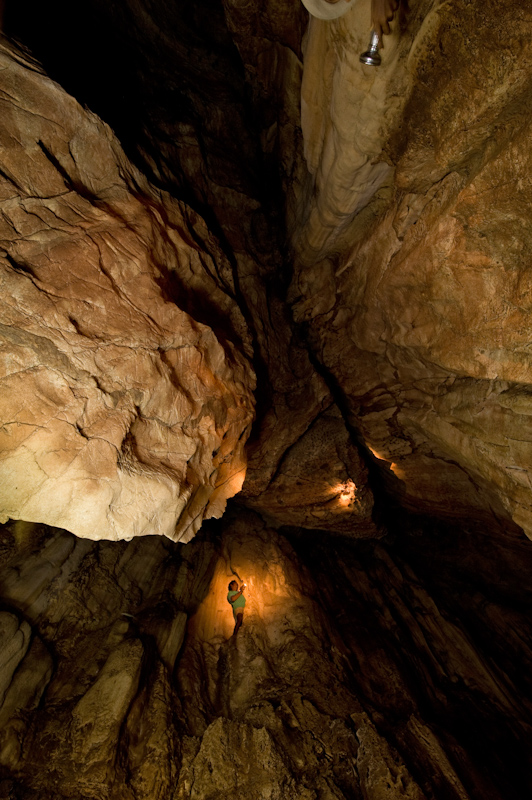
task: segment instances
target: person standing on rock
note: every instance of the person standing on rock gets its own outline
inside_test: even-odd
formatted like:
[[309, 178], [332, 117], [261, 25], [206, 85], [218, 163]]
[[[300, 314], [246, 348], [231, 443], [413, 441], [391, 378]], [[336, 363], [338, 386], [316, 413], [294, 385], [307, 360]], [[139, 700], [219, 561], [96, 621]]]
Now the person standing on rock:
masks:
[[243, 591], [246, 585], [242, 584], [239, 590], [237, 581], [233, 580], [229, 583], [227, 599], [232, 606], [234, 619], [235, 619], [235, 627], [232, 635], [236, 635], [243, 622], [244, 607], [246, 603], [246, 599], [243, 594]]

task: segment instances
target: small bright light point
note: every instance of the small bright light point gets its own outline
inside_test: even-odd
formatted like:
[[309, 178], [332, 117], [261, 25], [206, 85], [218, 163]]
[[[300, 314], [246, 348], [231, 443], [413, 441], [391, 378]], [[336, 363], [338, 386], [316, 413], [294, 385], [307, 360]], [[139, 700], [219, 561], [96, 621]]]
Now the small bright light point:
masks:
[[339, 486], [339, 502], [343, 505], [347, 505], [352, 502], [355, 496], [356, 492], [356, 484], [351, 480], [349, 479]]

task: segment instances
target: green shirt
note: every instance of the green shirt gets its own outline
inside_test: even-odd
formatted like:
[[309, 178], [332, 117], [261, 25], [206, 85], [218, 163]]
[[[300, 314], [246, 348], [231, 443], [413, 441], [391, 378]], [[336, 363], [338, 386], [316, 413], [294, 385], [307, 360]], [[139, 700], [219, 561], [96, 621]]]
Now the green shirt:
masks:
[[233, 608], [244, 608], [246, 602], [246, 598], [242, 595], [236, 599], [232, 604], [231, 599], [234, 595], [238, 594], [238, 590], [232, 590], [228, 592], [227, 599], [230, 604], [231, 604]]

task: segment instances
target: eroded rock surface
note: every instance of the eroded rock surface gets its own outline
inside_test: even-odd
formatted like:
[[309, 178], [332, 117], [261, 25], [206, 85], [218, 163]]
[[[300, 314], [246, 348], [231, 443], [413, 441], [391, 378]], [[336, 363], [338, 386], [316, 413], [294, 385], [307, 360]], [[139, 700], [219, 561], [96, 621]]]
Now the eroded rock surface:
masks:
[[[243, 450], [257, 400], [256, 424], [247, 444], [248, 470], [240, 501], [263, 516], [238, 508], [184, 547], [157, 536], [127, 542], [92, 542], [60, 530], [13, 523], [2, 529], [0, 568], [0, 793], [11, 799], [220, 800], [234, 794], [264, 800], [530, 800], [532, 743], [530, 587], [530, 551], [511, 522], [529, 530], [530, 466], [527, 279], [529, 192], [530, 11], [520, 4], [414, 1], [403, 29], [386, 40], [383, 67], [373, 72], [357, 61], [369, 33], [369, 1], [361, 0], [338, 23], [311, 22], [303, 48], [300, 2], [110, 3], [87, 0], [83, 32], [64, 1], [51, 6], [19, 0], [16, 13], [33, 25], [34, 41], [76, 97], [92, 101], [102, 92], [101, 117], [115, 123], [135, 169], [106, 125], [74, 101], [25, 57], [3, 48], [0, 193], [6, 382], [1, 397], [5, 514], [60, 524], [90, 538], [159, 533], [185, 541], [240, 488], [245, 462]], [[226, 592], [234, 576], [248, 582], [245, 622], [236, 638]], [[386, 533], [382, 543], [346, 541], [325, 532], [368, 538]], [[303, 58], [302, 133], [297, 98]], [[400, 508], [433, 516], [414, 523]], [[293, 252], [287, 253], [286, 219]]]
[[[28, 128], [19, 148], [10, 150], [14, 175], [24, 157], [32, 171], [42, 167], [40, 197], [23, 198], [30, 189], [6, 183], [5, 290], [13, 296], [25, 290], [28, 307], [51, 328], [42, 306], [60, 333], [43, 337], [35, 320], [28, 340], [25, 317], [8, 308], [4, 334], [16, 339], [5, 352], [20, 346], [34, 353], [31, 368], [45, 388], [25, 387], [35, 410], [19, 421], [8, 400], [1, 413], [10, 431], [25, 423], [41, 425], [14, 453], [5, 452], [5, 516], [59, 523], [82, 536], [116, 538], [159, 532], [185, 541], [200, 527], [203, 518], [222, 513], [226, 497], [238, 491], [246, 475], [243, 499], [278, 523], [328, 529], [357, 536], [380, 535], [372, 517], [372, 494], [364, 461], [343, 425], [326, 382], [310, 360], [306, 343], [293, 330], [278, 273], [284, 270], [280, 241], [262, 192], [243, 194], [239, 212], [229, 189], [207, 170], [207, 187], [196, 186], [198, 194], [210, 197], [225, 233], [219, 240], [211, 236], [196, 213], [150, 186], [128, 162], [108, 130], [46, 78], [16, 62], [19, 95], [32, 96], [34, 105], [5, 120], [6, 141], [12, 126]], [[258, 107], [280, 87], [284, 98], [275, 127], [275, 140], [293, 133], [284, 184], [295, 203], [295, 174], [301, 171], [294, 92], [301, 73], [293, 36], [284, 21], [283, 62], [294, 65], [289, 82], [283, 83], [273, 40], [260, 60], [243, 33], [239, 41]], [[243, 455], [253, 408], [254, 375], [245, 356], [253, 358], [259, 377], [255, 431]], [[68, 129], [59, 135], [36, 111], [45, 102]], [[53, 254], [34, 233], [42, 217], [51, 228]], [[40, 418], [38, 410], [52, 369], [55, 383]], [[18, 372], [9, 396], [21, 393], [28, 370]], [[160, 162], [152, 176], [175, 189]], [[254, 20], [233, 9], [246, 30]], [[221, 102], [224, 118], [232, 112], [234, 100]], [[58, 231], [53, 214], [62, 214], [68, 222]], [[25, 220], [29, 207], [34, 227], [18, 230]], [[65, 378], [66, 363], [71, 364], [70, 347], [75, 349], [76, 362]], [[251, 80], [259, 66], [266, 72], [261, 82]], [[58, 197], [43, 196], [55, 180]], [[97, 177], [92, 174], [91, 158], [99, 158]], [[71, 382], [76, 381], [77, 405], [70, 396]], [[56, 482], [57, 499], [51, 501], [50, 480]], [[190, 175], [202, 165], [187, 159]], [[330, 416], [338, 417], [330, 437]], [[54, 418], [56, 405], [65, 419]], [[9, 92], [9, 69], [3, 75]], [[65, 290], [66, 260], [70, 276]]]
[[[31, 43], [56, 75], [114, 124], [133, 158], [150, 177], [206, 214], [214, 239], [196, 222], [194, 232], [204, 261], [184, 304], [195, 320], [208, 324], [223, 311], [215, 335], [252, 355], [258, 380], [256, 424], [247, 448], [249, 465], [242, 498], [280, 524], [300, 525], [364, 536], [383, 530], [369, 511], [373, 498], [420, 513], [479, 519], [501, 531], [515, 524], [529, 532], [531, 514], [527, 278], [529, 188], [529, 95], [532, 57], [527, 39], [530, 11], [515, 1], [461, 4], [418, 0], [384, 43], [382, 66], [375, 70], [360, 64], [358, 55], [368, 44], [370, 0], [360, 0], [337, 22], [311, 21], [302, 42], [305, 14], [299, 1], [270, 0], [258, 7], [230, 1], [206, 3], [207, 27], [190, 3], [144, 5], [134, 0], [117, 7], [91, 0], [86, 11], [95, 21], [66, 66], [39, 27], [47, 14], [30, 0], [5, 15], [19, 36], [28, 30]], [[340, 408], [350, 446], [360, 452], [347, 464], [332, 441], [326, 458], [360, 489], [361, 514], [323, 513], [332, 479], [317, 471], [312, 434], [332, 407]], [[99, 34], [106, 61], [96, 75], [88, 76], [84, 57]], [[304, 497], [293, 471], [296, 452], [300, 476], [316, 475], [315, 497]], [[179, 307], [179, 290], [193, 284], [176, 269], [172, 297]], [[74, 39], [72, 24], [57, 6], [54, 19]], [[118, 39], [115, 59], [106, 49], [107, 37]], [[63, 159], [60, 146], [55, 158], [68, 173], [71, 155]], [[157, 502], [165, 506], [166, 488], [156, 487]], [[245, 372], [240, 375], [246, 393], [253, 390]]]
[[[258, 496], [248, 501], [249, 505], [276, 524], [312, 529], [329, 530], [358, 538], [377, 537], [382, 534], [373, 519], [373, 495], [369, 488], [368, 471], [358, 449], [353, 443], [338, 409], [333, 405], [316, 418], [309, 427], [285, 452], [265, 490]], [[248, 495], [249, 489], [245, 487], [240, 501]]]
[[[65, 532], [19, 522], [1, 529], [0, 581], [2, 653], [0, 680], [7, 690], [0, 708], [0, 796], [20, 800], [109, 797], [113, 800], [203, 800], [243, 792], [252, 800], [317, 800], [423, 800], [526, 800], [530, 794], [532, 720], [530, 622], [519, 607], [531, 601], [524, 577], [530, 568], [530, 554], [523, 542], [486, 537], [480, 559], [476, 532], [426, 530], [422, 547], [418, 530], [393, 542], [358, 542], [341, 538], [325, 543], [309, 532], [290, 541], [268, 528], [254, 513], [236, 511], [184, 547], [161, 537], [138, 538], [129, 543], [80, 540]], [[236, 576], [248, 583], [244, 625], [234, 638], [232, 611], [226, 599], [228, 581]]]
[[347, 416], [373, 455], [388, 489], [404, 506], [440, 516], [477, 517], [501, 530], [511, 520], [531, 535], [531, 455], [529, 341], [530, 325], [529, 257], [530, 167], [530, 88], [532, 77], [532, 53], [525, 32], [530, 26], [530, 10], [519, 4], [414, 2], [404, 29], [386, 38], [382, 66], [373, 70], [357, 62], [363, 43], [357, 8], [331, 24], [312, 19], [304, 57], [302, 112], [305, 152], [313, 183], [292, 236], [297, 267], [291, 289], [296, 319], [305, 325], [316, 354], [348, 407]]
[[[186, 221], [180, 204], [154, 190], [128, 162], [110, 130], [16, 52], [2, 47], [0, 149], [2, 154], [0, 243], [2, 304], [0, 327], [2, 338], [0, 492], [1, 516], [56, 524], [85, 537], [115, 539], [157, 533], [187, 541], [200, 526], [203, 519], [223, 513], [226, 499], [239, 491], [245, 476], [244, 446], [253, 416], [253, 372], [246, 356], [248, 331], [228, 288], [224, 292], [208, 272], [226, 268], [223, 278], [230, 283], [231, 270], [220, 254], [216, 266], [195, 239], [210, 238], [201, 220]], [[217, 311], [217, 331], [187, 313], [191, 295], [209, 293]]]

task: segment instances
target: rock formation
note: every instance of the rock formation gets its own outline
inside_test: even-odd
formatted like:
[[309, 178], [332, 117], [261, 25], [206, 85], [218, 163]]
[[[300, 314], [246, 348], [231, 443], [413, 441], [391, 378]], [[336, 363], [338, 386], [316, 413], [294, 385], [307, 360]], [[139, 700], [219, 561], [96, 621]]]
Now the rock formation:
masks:
[[[520, 541], [501, 543], [484, 535], [482, 549], [474, 532], [435, 531], [380, 543], [325, 539], [317, 534], [285, 538], [252, 513], [233, 507], [230, 513], [184, 547], [157, 536], [125, 542], [94, 542], [76, 538], [67, 532], [19, 522], [2, 527], [0, 585], [2, 591], [0, 682], [0, 796], [20, 800], [109, 797], [113, 800], [220, 799], [230, 793], [244, 793], [250, 798], [364, 800], [505, 800], [509, 796], [525, 800], [532, 788], [530, 749], [532, 730], [530, 620], [517, 606], [531, 601], [525, 578], [532, 565], [529, 546]], [[228, 581], [235, 576], [248, 582], [244, 623], [236, 638], [231, 636], [234, 619], [225, 598]]]
[[[5, 48], [2, 52], [2, 222], [0, 230], [2, 253], [2, 435], [0, 474], [2, 516], [61, 525], [83, 537], [117, 539], [156, 533], [187, 541], [198, 529], [203, 518], [222, 514], [226, 499], [240, 490], [245, 474], [244, 444], [252, 421], [254, 376], [245, 352], [246, 328], [231, 295], [230, 268], [222, 263], [229, 286], [224, 293], [204, 275], [207, 255], [194, 241], [194, 228], [185, 223], [178, 202], [153, 190], [128, 163], [109, 129], [57, 86]], [[220, 337], [186, 312], [186, 296], [200, 284], [236, 328], [234, 339]], [[209, 236], [199, 219], [197, 236]], [[237, 350], [238, 332], [245, 343]]]
[[[8, 1], [0, 7], [6, 37], [0, 44], [0, 336], [0, 797], [12, 800], [216, 800], [237, 794], [256, 800], [528, 800], [532, 793], [529, 584], [532, 528], [529, 333], [531, 10], [517, 2], [416, 0], [386, 38], [378, 70], [359, 63], [369, 35], [370, 1], [358, 0], [335, 22], [309, 19], [299, 0], [164, 2], [84, 0], [75, 19], [68, 2]], [[225, 594], [232, 577], [248, 581], [244, 626], [236, 638]]]
[[530, 26], [530, 11], [515, 3], [414, 3], [406, 30], [386, 40], [382, 67], [373, 71], [357, 62], [364, 41], [349, 14], [334, 23], [311, 22], [302, 97], [303, 130], [314, 189], [306, 205], [303, 225], [295, 231], [296, 271], [292, 286], [295, 318], [305, 322], [316, 353], [345, 401], [345, 412], [383, 471], [391, 470], [387, 484], [405, 506], [437, 515], [477, 516], [489, 525], [509, 516], [530, 535], [530, 454], [528, 338], [528, 225], [522, 225], [531, 202], [527, 145], [531, 52], [522, 32]]
[[[167, 298], [211, 329], [221, 344], [251, 357], [258, 380], [256, 416], [242, 498], [278, 523], [375, 535], [383, 528], [371, 510], [374, 492], [413, 512], [482, 520], [501, 531], [513, 522], [528, 533], [530, 508], [527, 343], [527, 267], [528, 149], [530, 57], [528, 41], [529, 11], [520, 4], [416, 2], [385, 43], [382, 66], [375, 70], [360, 64], [358, 55], [368, 42], [369, 0], [359, 0], [346, 15], [331, 23], [312, 19], [301, 45], [307, 14], [297, 1], [268, 0], [259, 11], [253, 4], [204, 2], [207, 26], [187, 3], [153, 4], [149, 13], [135, 0], [114, 8], [95, 0], [86, 3], [87, 31], [79, 31], [60, 2], [54, 11], [28, 0], [6, 10], [6, 27], [31, 45], [53, 75], [110, 122], [130, 156], [152, 182], [187, 201], [187, 207], [149, 187], [113, 144], [111, 149], [125, 176], [135, 174], [136, 212], [153, 221], [158, 204], [164, 205], [163, 222], [135, 244], [140, 263], [155, 258]], [[361, 452], [346, 460], [331, 441], [324, 459], [338, 475], [337, 486], [352, 482], [360, 490], [358, 508], [329, 514], [330, 478], [315, 472], [315, 440], [324, 414], [343, 418], [343, 438]], [[155, 489], [167, 533], [193, 493], [192, 518], [214, 488], [191, 489], [183, 472], [182, 462], [161, 467], [176, 471], [167, 487]], [[163, 243], [167, 214], [177, 214], [182, 235], [194, 237], [197, 259], [194, 282], [171, 241]], [[99, 527], [117, 536], [148, 530], [148, 520], [104, 522], [112, 492], [130, 492], [122, 478], [100, 493]], [[74, 178], [87, 188], [90, 175], [70, 175], [71, 158], [84, 170], [81, 154], [60, 156], [67, 145], [58, 138], [58, 190]], [[289, 457], [296, 446], [301, 474], [316, 474], [317, 508], [300, 494]], [[103, 175], [117, 169], [103, 159], [101, 175], [92, 178], [101, 226]], [[50, 513], [46, 520], [75, 529], [82, 509], [71, 519]], [[209, 460], [195, 470], [189, 483], [204, 486]], [[247, 364], [235, 379], [253, 393], [253, 380]], [[93, 42], [99, 42], [102, 63], [87, 68]], [[242, 396], [246, 411], [234, 431], [246, 429], [253, 404]], [[69, 125], [89, 131], [79, 107]], [[35, 147], [40, 135], [34, 124], [23, 146]], [[184, 515], [176, 536], [192, 530]], [[176, 506], [168, 497], [178, 485], [181, 499]], [[143, 459], [157, 472], [159, 455]], [[63, 56], [55, 46], [61, 38], [69, 43]], [[244, 468], [240, 452], [230, 474]], [[235, 477], [225, 495], [236, 492], [240, 480]], [[197, 212], [206, 219], [211, 236], [198, 220]], [[62, 115], [75, 105], [65, 98]], [[93, 149], [98, 134], [92, 117]], [[211, 508], [220, 514], [224, 499]]]

